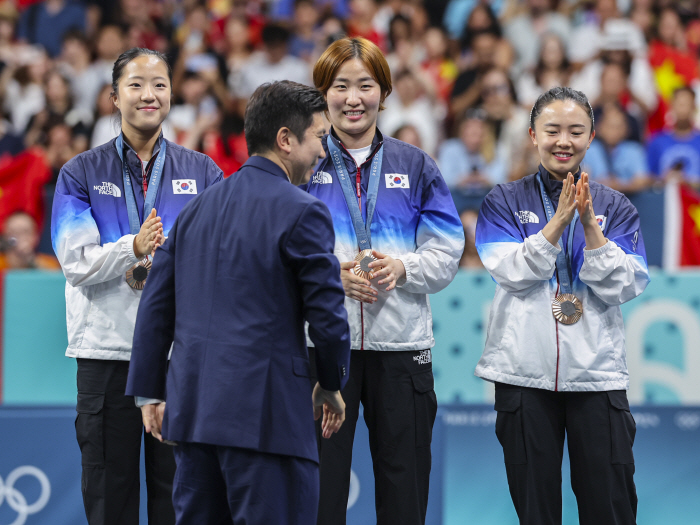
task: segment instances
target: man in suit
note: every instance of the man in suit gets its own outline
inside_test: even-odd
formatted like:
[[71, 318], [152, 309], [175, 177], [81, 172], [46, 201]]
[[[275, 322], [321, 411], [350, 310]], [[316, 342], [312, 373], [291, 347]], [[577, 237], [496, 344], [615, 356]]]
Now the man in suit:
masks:
[[[245, 132], [250, 158], [239, 171], [201, 194], [182, 210], [163, 246], [157, 250], [139, 308], [126, 393], [139, 397], [147, 432], [178, 444], [174, 449], [177, 465], [173, 495], [177, 524], [315, 524], [319, 490], [318, 459], [313, 420], [323, 415], [323, 434], [329, 438], [343, 423], [345, 406], [339, 392], [346, 382], [350, 355], [349, 333], [338, 259], [332, 254], [335, 240], [331, 217], [324, 203], [294, 186], [307, 182], [317, 161], [324, 156], [321, 140], [325, 132], [322, 116], [327, 104], [318, 90], [288, 81], [261, 85], [249, 100], [245, 118]], [[303, 321], [309, 321], [308, 333], [316, 346], [318, 382], [312, 392]], [[168, 353], [173, 342], [172, 355], [168, 366]]]

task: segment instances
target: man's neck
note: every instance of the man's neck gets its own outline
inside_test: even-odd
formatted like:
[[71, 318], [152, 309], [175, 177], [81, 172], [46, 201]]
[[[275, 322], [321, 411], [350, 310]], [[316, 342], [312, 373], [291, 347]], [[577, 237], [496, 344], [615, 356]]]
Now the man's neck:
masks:
[[142, 161], [148, 161], [152, 157], [155, 146], [159, 137], [161, 128], [158, 128], [155, 133], [151, 132], [144, 132], [131, 128], [126, 130], [123, 122], [123, 131], [124, 139], [127, 143], [137, 154]]
[[291, 183], [291, 179], [289, 171], [280, 157], [272, 149], [264, 153], [256, 153], [255, 155], [265, 158], [271, 161], [281, 168]]

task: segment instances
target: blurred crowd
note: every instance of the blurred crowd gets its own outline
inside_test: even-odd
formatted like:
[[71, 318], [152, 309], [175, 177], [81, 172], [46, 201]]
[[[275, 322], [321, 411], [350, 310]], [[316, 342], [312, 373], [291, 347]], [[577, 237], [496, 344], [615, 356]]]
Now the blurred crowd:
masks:
[[[174, 73], [172, 110], [164, 126], [164, 137], [208, 154], [229, 176], [247, 159], [242, 117], [248, 96], [263, 82], [287, 78], [310, 85], [313, 63], [327, 45], [341, 35], [362, 36], [381, 46], [391, 67], [394, 88], [378, 121], [381, 131], [422, 148], [437, 161], [464, 221], [467, 238], [472, 239], [480, 202], [492, 186], [536, 171], [538, 159], [527, 133], [530, 108], [541, 91], [563, 84], [585, 92], [595, 111], [596, 136], [582, 166], [593, 178], [625, 193], [642, 191], [673, 178], [700, 185], [700, 134], [696, 129], [696, 92], [700, 83], [700, 2], [687, 0], [79, 0], [1, 0], [0, 5], [0, 205], [0, 225], [21, 211], [34, 221], [38, 250], [51, 253], [46, 224], [54, 182], [62, 165], [77, 153], [111, 140], [120, 130], [110, 99], [112, 65], [121, 52], [136, 45], [163, 51], [170, 57]], [[480, 266], [472, 241], [464, 252], [463, 266]], [[2, 243], [3, 252], [13, 249], [10, 241]]]

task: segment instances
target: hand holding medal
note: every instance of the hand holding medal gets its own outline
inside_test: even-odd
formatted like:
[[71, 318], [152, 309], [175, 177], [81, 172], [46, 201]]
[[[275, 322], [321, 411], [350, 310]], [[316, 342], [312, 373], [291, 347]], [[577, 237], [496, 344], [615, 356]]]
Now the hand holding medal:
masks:
[[361, 302], [368, 303], [372, 303], [376, 302], [377, 291], [371, 285], [368, 274], [367, 276], [358, 275], [356, 269], [358, 263], [357, 259], [352, 261], [341, 262], [341, 280], [346, 296]]
[[405, 268], [402, 261], [376, 251], [372, 249], [371, 254], [376, 260], [369, 263], [368, 265], [372, 272], [372, 278], [379, 278], [378, 285], [389, 284], [385, 291], [391, 291], [396, 287], [397, 281], [406, 276]]

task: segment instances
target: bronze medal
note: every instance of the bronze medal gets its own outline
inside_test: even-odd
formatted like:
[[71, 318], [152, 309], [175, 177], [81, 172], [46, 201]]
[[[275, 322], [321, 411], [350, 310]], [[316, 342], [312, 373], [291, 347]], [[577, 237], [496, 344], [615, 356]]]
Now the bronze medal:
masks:
[[354, 268], [355, 274], [365, 279], [371, 279], [372, 268], [368, 267], [370, 263], [377, 260], [372, 254], [372, 249], [367, 249], [359, 252], [355, 258], [356, 264]]
[[574, 324], [582, 318], [583, 308], [581, 301], [574, 294], [561, 294], [556, 297], [552, 303], [552, 309], [555, 319], [561, 323], [568, 325]]
[[129, 269], [126, 273], [126, 281], [132, 289], [141, 290], [144, 288], [152, 264], [150, 259], [146, 257]]

